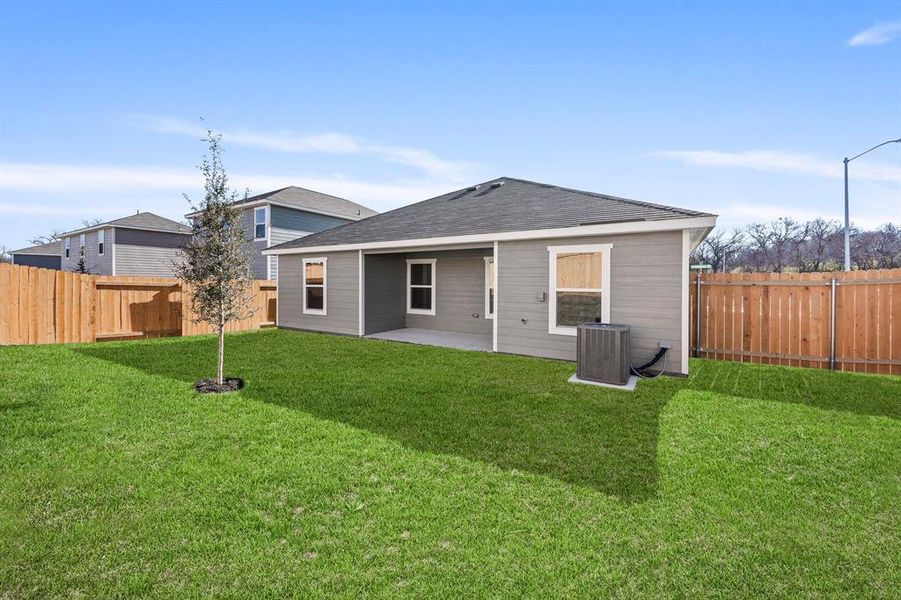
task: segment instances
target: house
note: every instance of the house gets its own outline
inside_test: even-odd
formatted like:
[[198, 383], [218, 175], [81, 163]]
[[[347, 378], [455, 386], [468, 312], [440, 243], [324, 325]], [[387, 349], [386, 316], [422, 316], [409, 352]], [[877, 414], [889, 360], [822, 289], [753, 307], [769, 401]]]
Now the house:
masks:
[[92, 274], [170, 277], [175, 275], [174, 266], [178, 259], [178, 249], [190, 241], [192, 229], [184, 224], [147, 212], [138, 212], [137, 214], [60, 234], [60, 244], [61, 270], [72, 271], [79, 270], [79, 263], [83, 257], [84, 268]]
[[643, 363], [668, 343], [666, 370], [672, 373], [688, 373], [689, 254], [715, 225], [715, 215], [504, 177], [271, 247], [263, 254], [280, 258], [278, 327], [448, 345], [567, 360], [576, 359], [576, 324], [597, 319], [632, 325], [632, 363]]
[[50, 243], [33, 246], [16, 250], [11, 252], [13, 264], [17, 265], [37, 267], [47, 269], [60, 270], [61, 266], [60, 245], [60, 241], [55, 241]]
[[[274, 245], [365, 218], [377, 214], [373, 210], [348, 200], [295, 186], [291, 186], [238, 201], [233, 205], [242, 209], [241, 218], [242, 226], [246, 233], [250, 252], [253, 277], [259, 279], [277, 279], [278, 256], [264, 256], [262, 251]], [[193, 219], [197, 213], [190, 213], [186, 218]]]

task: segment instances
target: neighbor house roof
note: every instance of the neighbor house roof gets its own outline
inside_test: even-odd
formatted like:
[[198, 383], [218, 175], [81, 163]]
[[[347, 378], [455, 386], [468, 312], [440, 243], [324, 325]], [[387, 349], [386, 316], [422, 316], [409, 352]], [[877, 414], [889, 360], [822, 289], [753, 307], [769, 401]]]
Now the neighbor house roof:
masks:
[[28, 255], [60, 255], [60, 245], [59, 240], [45, 244], [37, 245], [20, 249], [18, 250], [11, 251], [11, 254]]
[[159, 216], [153, 213], [147, 212], [140, 212], [136, 214], [106, 222], [59, 234], [63, 237], [95, 230], [107, 227], [121, 227], [125, 228], [183, 234], [191, 235], [193, 232], [191, 228], [179, 222]]
[[[311, 212], [357, 220], [376, 215], [376, 211], [351, 201], [338, 197], [295, 186], [290, 186], [254, 196], [234, 202], [234, 206], [248, 207], [267, 203], [285, 206]], [[186, 215], [190, 217], [198, 213]]]
[[274, 251], [326, 246], [440, 238], [520, 231], [554, 229], [592, 225], [679, 219], [715, 216], [706, 213], [512, 178], [503, 177], [373, 216], [366, 219], [302, 237], [270, 248]]

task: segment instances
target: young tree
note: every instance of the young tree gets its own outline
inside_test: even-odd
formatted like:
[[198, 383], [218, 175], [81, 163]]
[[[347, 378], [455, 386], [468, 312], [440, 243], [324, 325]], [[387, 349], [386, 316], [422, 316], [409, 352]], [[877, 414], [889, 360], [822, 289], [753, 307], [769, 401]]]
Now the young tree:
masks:
[[[181, 249], [181, 261], [175, 265], [178, 276], [191, 291], [191, 299], [198, 322], [207, 322], [218, 334], [218, 349], [216, 382], [220, 389], [224, 387], [224, 331], [229, 322], [249, 317], [252, 313], [249, 291], [251, 283], [251, 270], [245, 236], [239, 220], [241, 212], [232, 205], [241, 198], [238, 193], [228, 187], [228, 179], [221, 161], [221, 137], [208, 131], [206, 139], [210, 147], [199, 168], [204, 177], [204, 199], [196, 206], [186, 194], [186, 199], [197, 214], [193, 222], [194, 234], [191, 241]], [[243, 199], [248, 197], [245, 191]]]

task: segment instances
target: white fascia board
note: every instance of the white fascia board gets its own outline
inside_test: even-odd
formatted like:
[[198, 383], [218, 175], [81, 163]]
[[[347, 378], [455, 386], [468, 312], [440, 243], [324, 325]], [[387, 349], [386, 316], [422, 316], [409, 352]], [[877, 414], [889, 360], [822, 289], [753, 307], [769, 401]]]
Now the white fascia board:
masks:
[[548, 229], [502, 232], [495, 233], [374, 242], [266, 250], [262, 253], [275, 255], [356, 250], [366, 251], [418, 247], [429, 247], [456, 244], [492, 243], [496, 241], [515, 241], [551, 238], [563, 238], [668, 231], [675, 231], [697, 228], [713, 228], [716, 223], [716, 216], [705, 216], [652, 221], [640, 221], [590, 225]]
[[[360, 215], [351, 215], [318, 209], [308, 208], [283, 202], [264, 200], [235, 204], [234, 208], [245, 209], [253, 208], [264, 205], [277, 206], [300, 211], [345, 219], [353, 221], [358, 221], [368, 217]], [[185, 215], [186, 218], [192, 218], [201, 213], [197, 212], [193, 212]]]

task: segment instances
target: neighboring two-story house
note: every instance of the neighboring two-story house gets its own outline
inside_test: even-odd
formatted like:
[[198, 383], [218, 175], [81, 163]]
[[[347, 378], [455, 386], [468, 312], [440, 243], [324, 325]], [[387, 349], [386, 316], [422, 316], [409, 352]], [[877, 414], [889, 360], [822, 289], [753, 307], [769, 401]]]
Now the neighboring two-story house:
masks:
[[192, 229], [184, 224], [147, 212], [140, 212], [134, 215], [67, 232], [61, 235], [59, 240], [61, 269], [67, 271], [78, 271], [82, 259], [86, 271], [92, 274], [171, 277], [175, 275], [174, 265], [178, 259], [178, 249], [188, 243], [192, 235]]
[[[253, 278], [277, 280], [278, 256], [263, 256], [263, 250], [278, 244], [375, 215], [375, 211], [348, 200], [295, 186], [291, 186], [255, 196], [236, 202], [235, 206], [242, 209], [241, 222], [246, 233], [250, 250]], [[190, 213], [187, 217], [192, 220], [196, 213]]]

